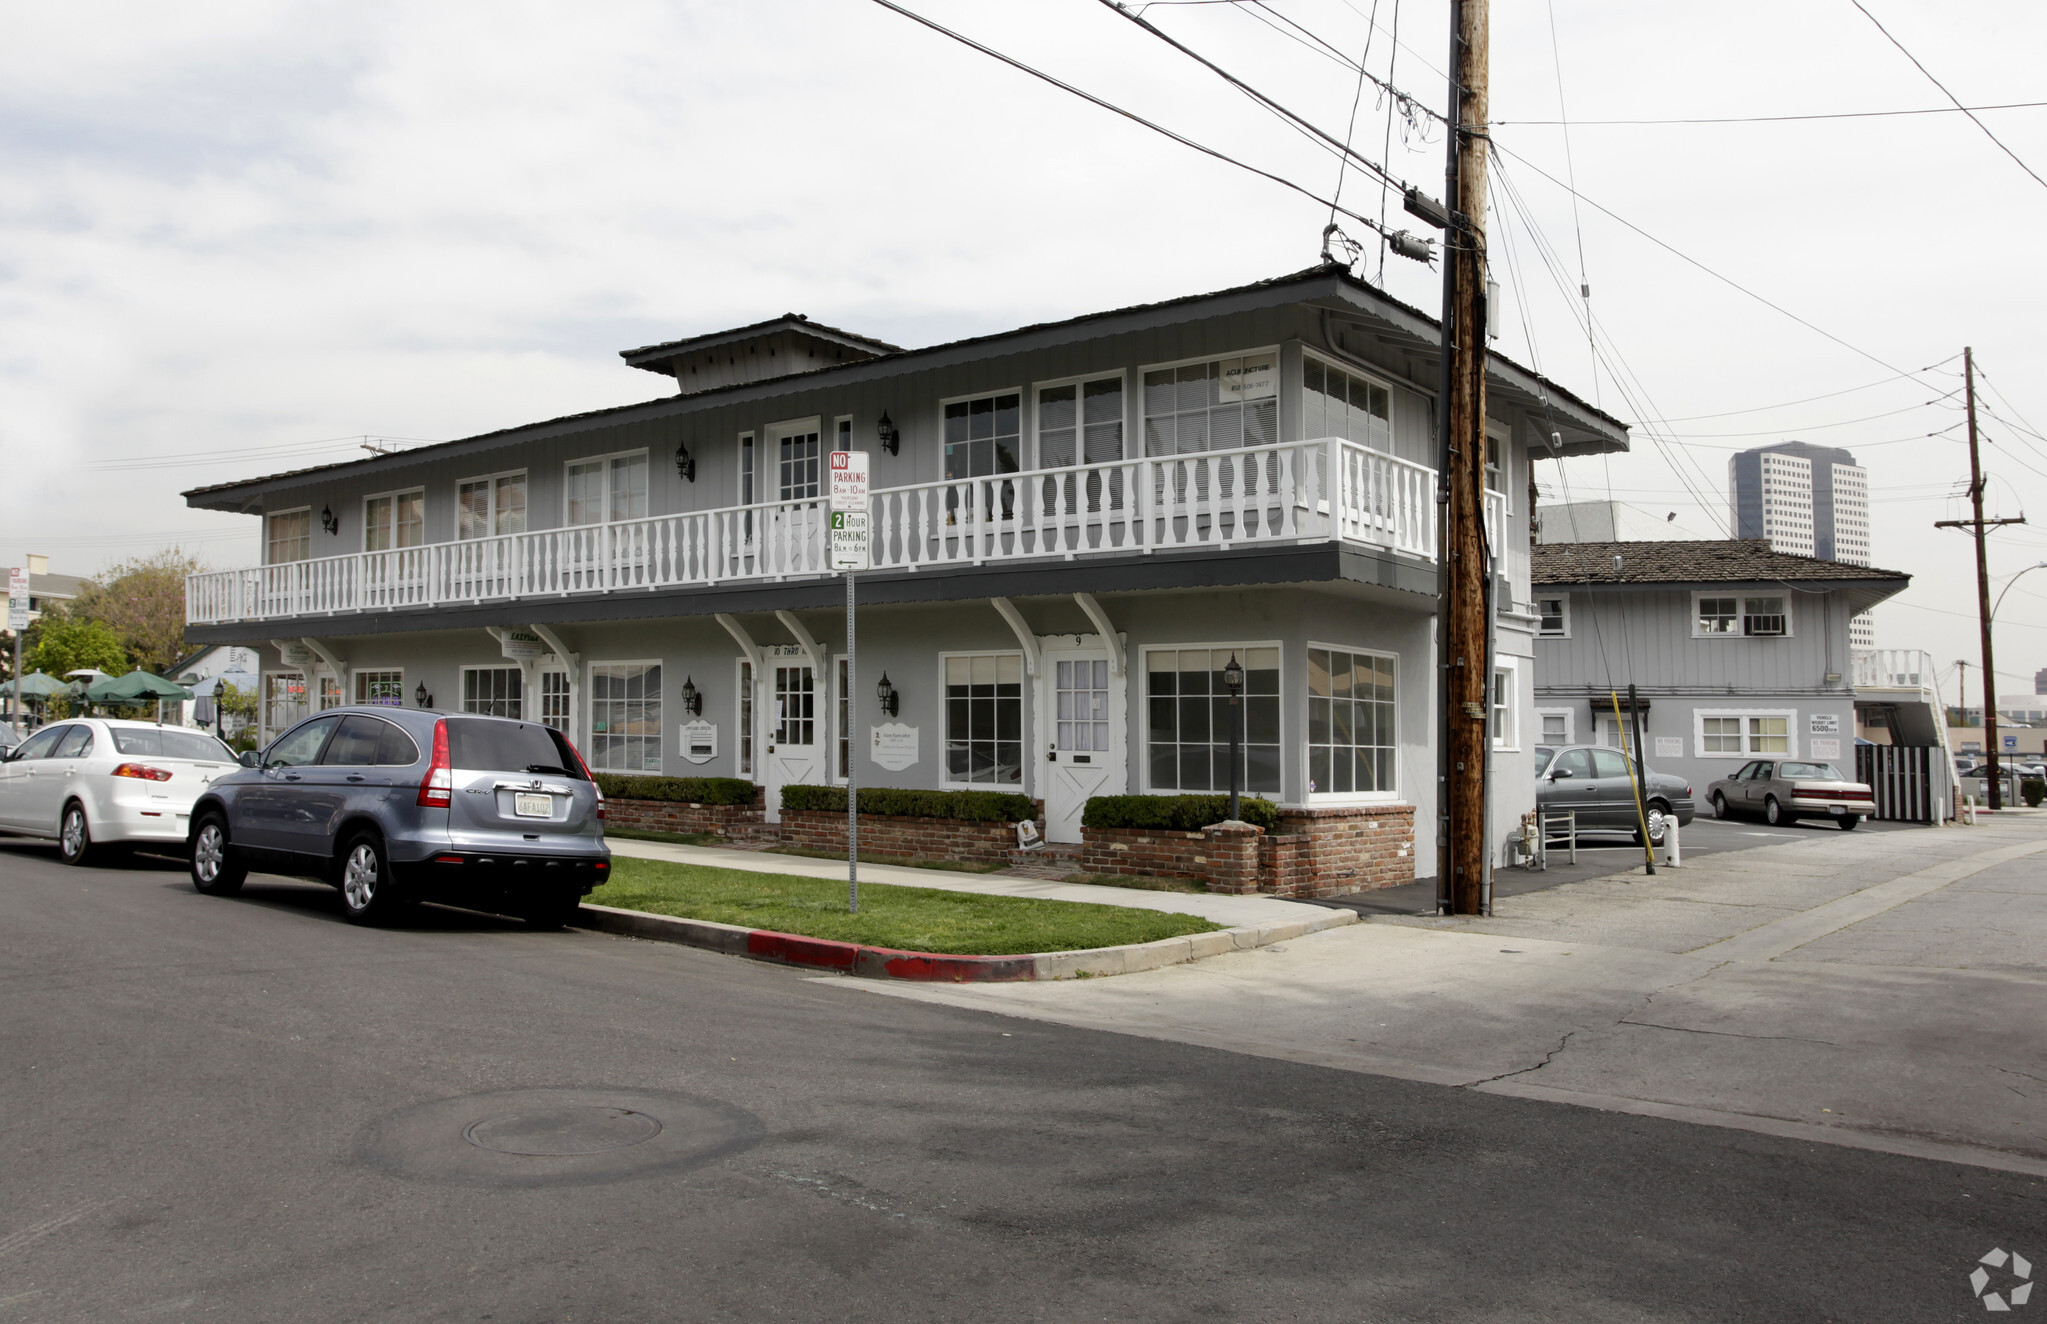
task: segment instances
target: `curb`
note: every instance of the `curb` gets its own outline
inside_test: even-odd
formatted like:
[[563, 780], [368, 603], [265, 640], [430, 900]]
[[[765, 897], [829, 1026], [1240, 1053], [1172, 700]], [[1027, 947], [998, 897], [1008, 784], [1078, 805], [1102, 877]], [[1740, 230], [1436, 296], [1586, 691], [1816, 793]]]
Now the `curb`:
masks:
[[1355, 912], [1334, 909], [1326, 917], [1236, 928], [1123, 946], [1010, 956], [957, 955], [896, 950], [596, 905], [586, 902], [580, 907], [574, 927], [690, 946], [758, 960], [831, 971], [854, 977], [948, 983], [1040, 981], [1132, 973], [1260, 947], [1359, 921]]

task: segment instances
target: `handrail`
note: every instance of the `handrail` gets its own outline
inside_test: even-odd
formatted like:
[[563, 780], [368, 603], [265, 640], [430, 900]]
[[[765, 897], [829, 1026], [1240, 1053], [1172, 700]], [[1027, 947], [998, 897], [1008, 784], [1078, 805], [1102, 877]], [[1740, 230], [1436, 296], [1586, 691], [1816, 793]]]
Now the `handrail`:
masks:
[[[1424, 466], [1338, 438], [1077, 465], [879, 489], [870, 495], [871, 565], [875, 570], [900, 570], [1122, 552], [1149, 552], [1336, 539], [1379, 546], [1432, 561], [1436, 558], [1435, 472]], [[187, 620], [194, 624], [274, 619], [513, 598], [537, 598], [828, 575], [826, 503], [820, 498], [760, 503], [195, 574], [187, 578]], [[1488, 493], [1487, 516], [1497, 538], [1499, 516]]]

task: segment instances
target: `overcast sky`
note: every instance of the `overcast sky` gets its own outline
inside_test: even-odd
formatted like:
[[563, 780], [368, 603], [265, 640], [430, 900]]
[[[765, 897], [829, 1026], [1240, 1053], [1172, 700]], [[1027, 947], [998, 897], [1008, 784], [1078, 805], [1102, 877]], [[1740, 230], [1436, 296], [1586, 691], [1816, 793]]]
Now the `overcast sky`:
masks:
[[[665, 393], [615, 351], [793, 311], [910, 346], [1237, 284], [1312, 265], [1327, 208], [1190, 151], [954, 44], [867, 0], [543, 5], [213, 3], [5, 6], [0, 99], [0, 560], [39, 550], [73, 573], [178, 542], [222, 566], [255, 560], [254, 521], [183, 509], [180, 488], [345, 457], [360, 435], [440, 440]], [[1995, 511], [2046, 516], [2047, 414], [2039, 245], [2047, 192], [1960, 114], [1713, 125], [1600, 125], [1593, 121], [1823, 114], [1943, 106], [1944, 98], [1848, 0], [1682, 5], [1562, 0], [1538, 2], [1495, 6], [1492, 109], [1518, 211], [1496, 189], [1492, 252], [1505, 291], [1498, 348], [1638, 424], [1635, 454], [1569, 466], [1570, 495], [1623, 499], [1705, 535], [1724, 531], [1727, 455], [1794, 437], [1849, 448], [1872, 471], [1875, 562], [1912, 573], [1913, 589], [1878, 612], [1879, 644], [1974, 658], [1973, 565], [1965, 537], [1929, 526], [1964, 513], [1959, 396], [1959, 350], [1972, 343], [1995, 391], [1987, 455]], [[1093, 0], [906, 0], [909, 8], [1327, 196], [1337, 163], [1209, 74]], [[1447, 15], [1442, 0], [1274, 0], [1151, 5], [1148, 17], [1342, 136], [1357, 78], [1282, 18], [1356, 56], [1373, 71], [1440, 109]], [[1863, 1], [1966, 104], [2047, 101], [2047, 5]], [[1366, 86], [1353, 142], [1401, 178], [1441, 191], [1441, 131], [1410, 129]], [[2000, 619], [2002, 690], [2024, 690], [2047, 659], [2047, 570], [2013, 590]], [[1982, 115], [2011, 150], [2047, 176], [2047, 107]], [[2047, 558], [2047, 526], [1997, 536], [1995, 577]], [[1390, 292], [1433, 310], [1436, 273], [1388, 257]], [[1835, 338], [1751, 299], [1588, 204], [1596, 204]], [[1595, 370], [1579, 317], [1580, 245], [1604, 346]], [[1376, 216], [1378, 182], [1350, 172], [1343, 205]], [[1581, 205], [1540, 173], [1577, 180]]]

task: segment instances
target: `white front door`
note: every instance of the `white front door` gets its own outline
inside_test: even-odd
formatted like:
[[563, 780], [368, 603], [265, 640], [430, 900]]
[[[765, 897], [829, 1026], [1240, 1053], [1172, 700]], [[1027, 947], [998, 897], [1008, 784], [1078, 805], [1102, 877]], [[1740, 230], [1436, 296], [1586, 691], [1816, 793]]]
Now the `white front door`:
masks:
[[1039, 705], [1041, 731], [1038, 787], [1045, 803], [1046, 835], [1050, 842], [1078, 843], [1081, 839], [1081, 819], [1087, 801], [1091, 796], [1123, 794], [1126, 784], [1124, 679], [1112, 675], [1107, 652], [1096, 648], [1047, 648], [1043, 654], [1043, 698]]
[[825, 709], [810, 663], [784, 657], [767, 660], [768, 701], [764, 780], [767, 822], [780, 822], [781, 787], [793, 784], [826, 785], [827, 723], [823, 720]]

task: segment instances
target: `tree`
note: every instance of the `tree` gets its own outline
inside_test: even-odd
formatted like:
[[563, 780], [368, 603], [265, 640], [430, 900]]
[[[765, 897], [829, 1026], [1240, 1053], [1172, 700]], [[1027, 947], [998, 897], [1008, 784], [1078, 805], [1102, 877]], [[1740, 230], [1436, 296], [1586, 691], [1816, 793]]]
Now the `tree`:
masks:
[[24, 659], [25, 668], [61, 678], [71, 669], [94, 668], [116, 675], [128, 670], [128, 655], [115, 631], [105, 621], [67, 616], [46, 615], [36, 623], [35, 638]]
[[160, 674], [185, 654], [185, 576], [204, 568], [197, 558], [175, 548], [113, 565], [97, 582], [88, 583], [71, 605], [71, 616], [105, 623], [138, 666]]

